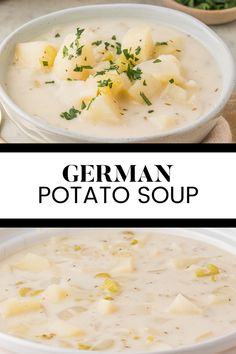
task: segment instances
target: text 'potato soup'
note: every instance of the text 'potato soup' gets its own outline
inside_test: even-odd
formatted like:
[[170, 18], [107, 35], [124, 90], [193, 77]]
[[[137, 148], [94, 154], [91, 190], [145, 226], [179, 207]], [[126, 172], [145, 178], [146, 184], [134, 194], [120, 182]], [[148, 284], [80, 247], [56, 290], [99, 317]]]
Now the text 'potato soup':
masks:
[[234, 255], [209, 244], [187, 238], [147, 231], [95, 230], [81, 230], [76, 233], [55, 237], [30, 246], [2, 260], [0, 264], [1, 287], [0, 292], [0, 331], [22, 338], [54, 346], [85, 350], [110, 351], [156, 351], [194, 344], [235, 331], [236, 321], [236, 259]]
[[180, 32], [175, 29], [152, 23], [147, 24], [133, 19], [114, 20], [100, 19], [98, 20], [82, 21], [76, 25], [66, 25], [54, 28], [30, 42], [16, 44], [15, 56], [7, 76], [7, 86], [10, 95], [19, 106], [28, 113], [57, 127], [76, 132], [86, 136], [112, 138], [146, 137], [192, 123], [214, 105], [220, 94], [222, 85], [219, 71], [214, 59], [205, 47], [189, 35]]

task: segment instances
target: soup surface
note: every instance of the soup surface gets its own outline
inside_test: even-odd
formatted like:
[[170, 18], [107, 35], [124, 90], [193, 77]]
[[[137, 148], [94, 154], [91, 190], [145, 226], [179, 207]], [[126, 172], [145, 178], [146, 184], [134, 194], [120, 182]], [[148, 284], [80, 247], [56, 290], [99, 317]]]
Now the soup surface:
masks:
[[156, 232], [146, 231], [96, 230], [80, 230], [75, 233], [56, 237], [42, 241], [3, 259], [0, 264], [1, 287], [0, 292], [0, 330], [11, 335], [43, 343], [48, 345], [89, 350], [128, 351], [155, 351], [174, 348], [203, 341], [235, 331], [236, 317], [236, 256], [209, 244], [174, 235], [161, 234]]
[[9, 68], [6, 84], [10, 95], [21, 108], [38, 119], [46, 121], [54, 126], [92, 137], [121, 138], [146, 137], [189, 124], [197, 119], [214, 105], [220, 95], [222, 87], [221, 76], [213, 57], [203, 45], [189, 35], [167, 26], [127, 18], [107, 19], [101, 18], [55, 27], [26, 43], [19, 43], [16, 47], [15, 56]]

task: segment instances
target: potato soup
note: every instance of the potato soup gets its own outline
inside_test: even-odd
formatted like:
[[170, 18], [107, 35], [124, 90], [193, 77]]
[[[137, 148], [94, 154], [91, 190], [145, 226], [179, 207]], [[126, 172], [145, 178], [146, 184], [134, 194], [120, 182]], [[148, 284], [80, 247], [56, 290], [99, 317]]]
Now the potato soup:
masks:
[[236, 321], [236, 260], [235, 256], [210, 244], [179, 236], [163, 234], [151, 231], [141, 231], [101, 230], [94, 229], [74, 232], [44, 240], [1, 260], [0, 265], [1, 286], [0, 291], [0, 331], [15, 336], [49, 345], [83, 350], [112, 351], [117, 352], [136, 351], [142, 352], [176, 348], [197, 343], [235, 331]]
[[196, 120], [212, 108], [220, 96], [222, 85], [221, 75], [213, 57], [203, 45], [189, 35], [170, 27], [153, 23], [148, 23], [133, 19], [121, 18], [111, 20], [99, 18], [69, 25], [57, 26], [28, 42], [16, 44], [14, 60], [9, 67], [6, 82], [8, 93], [20, 108], [37, 119], [45, 121], [51, 125], [66, 130], [76, 132], [84, 136], [115, 139], [153, 136], [160, 133], [187, 125]]

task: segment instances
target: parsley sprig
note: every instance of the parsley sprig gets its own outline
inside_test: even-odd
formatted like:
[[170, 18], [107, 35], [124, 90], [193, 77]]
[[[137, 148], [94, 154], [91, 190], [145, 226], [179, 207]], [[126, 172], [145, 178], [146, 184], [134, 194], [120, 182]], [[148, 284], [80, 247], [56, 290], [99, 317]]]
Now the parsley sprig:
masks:
[[80, 38], [82, 34], [85, 30], [86, 29], [82, 29], [78, 27], [76, 30], [76, 38], [79, 39], [80, 39]]
[[158, 46], [163, 46], [168, 45], [168, 42], [156, 42], [155, 45]]
[[157, 59], [152, 62], [154, 63], [158, 63], [163, 62], [161, 60], [157, 58]]
[[84, 70], [93, 69], [93, 67], [89, 65], [84, 65], [78, 66], [76, 63], [76, 66], [73, 71], [76, 72], [82, 72]]
[[64, 46], [63, 49], [63, 58], [67, 57], [69, 53], [69, 50], [67, 46]]
[[112, 71], [116, 71], [118, 72], [119, 67], [117, 67], [119, 66], [113, 63], [111, 63], [109, 68], [96, 72], [95, 77], [98, 76], [104, 75], [106, 72]]
[[[129, 62], [129, 64], [134, 66], [135, 64], [139, 59], [139, 58], [134, 55], [131, 51], [132, 50], [124, 49], [123, 48], [123, 53], [125, 57]], [[140, 53], [141, 49], [140, 47], [137, 47], [135, 51], [136, 56], [137, 55]], [[136, 54], [137, 51], [138, 54]]]
[[93, 44], [91, 45], [96, 46], [100, 46], [102, 44], [102, 40], [98, 40], [91, 43]]
[[78, 113], [80, 115], [82, 110], [88, 109], [88, 107], [91, 103], [91, 101], [87, 107], [86, 103], [83, 101], [82, 101], [80, 110], [76, 109], [74, 106], [67, 111], [61, 113], [60, 116], [60, 117], [65, 119], [67, 120], [71, 120], [75, 118], [77, 118]]
[[76, 109], [75, 108], [73, 105], [72, 109], [71, 107], [67, 113], [66, 111], [61, 113], [60, 116], [60, 117], [65, 119], [67, 120], [71, 120], [77, 117], [77, 114], [80, 114], [80, 111]]
[[151, 102], [144, 93], [145, 92], [140, 92], [140, 95], [144, 101], [148, 106], [151, 106], [153, 104]]
[[112, 88], [113, 84], [112, 80], [110, 79], [106, 79], [98, 81], [98, 87], [107, 87]]
[[84, 45], [83, 45], [79, 47], [77, 47], [76, 52], [77, 56], [79, 56], [83, 53], [82, 52]]
[[139, 68], [134, 68], [130, 66], [132, 65], [128, 64], [128, 69], [127, 67], [126, 73], [128, 77], [131, 81], [140, 80], [141, 80], [142, 70]]

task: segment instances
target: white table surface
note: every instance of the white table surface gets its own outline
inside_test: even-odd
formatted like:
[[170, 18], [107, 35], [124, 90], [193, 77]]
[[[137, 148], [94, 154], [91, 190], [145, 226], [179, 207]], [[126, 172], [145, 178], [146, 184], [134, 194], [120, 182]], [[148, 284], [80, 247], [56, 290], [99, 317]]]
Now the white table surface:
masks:
[[[161, 0], [120, 0], [105, 1], [103, 0], [63, 0], [9, 0], [0, 0], [0, 41], [7, 35], [22, 24], [32, 19], [44, 14], [65, 8], [89, 4], [108, 3], [141, 3], [161, 5]], [[4, 139], [9, 142], [32, 142], [30, 139], [11, 123], [9, 119], [8, 120], [5, 114], [4, 117], [1, 134]], [[236, 21], [229, 24], [212, 27], [223, 39], [228, 45], [230, 47], [236, 62]]]

